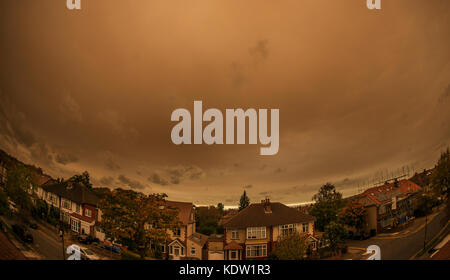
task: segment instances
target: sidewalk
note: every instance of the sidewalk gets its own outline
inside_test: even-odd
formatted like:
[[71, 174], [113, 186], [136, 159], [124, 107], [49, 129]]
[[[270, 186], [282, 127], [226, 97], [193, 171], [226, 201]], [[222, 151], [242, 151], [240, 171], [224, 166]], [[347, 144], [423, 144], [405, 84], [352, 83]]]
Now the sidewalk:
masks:
[[371, 238], [373, 239], [390, 239], [403, 238], [415, 233], [416, 233], [425, 227], [425, 223], [427, 220], [427, 225], [431, 223], [436, 216], [440, 213], [441, 209], [440, 209], [434, 213], [431, 214], [427, 217], [423, 217], [415, 219], [413, 223], [408, 227], [401, 231], [392, 233], [382, 233], [378, 234], [374, 237]]

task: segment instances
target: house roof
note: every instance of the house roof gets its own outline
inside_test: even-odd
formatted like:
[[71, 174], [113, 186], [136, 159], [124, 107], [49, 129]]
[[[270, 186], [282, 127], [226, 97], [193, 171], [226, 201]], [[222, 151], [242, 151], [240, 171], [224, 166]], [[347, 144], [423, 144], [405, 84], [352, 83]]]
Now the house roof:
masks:
[[56, 181], [49, 181], [41, 186], [45, 191], [52, 193], [80, 204], [89, 204], [95, 206], [99, 203], [99, 198], [92, 192], [88, 188], [81, 184], [69, 181], [60, 182]]
[[233, 241], [231, 242], [224, 247], [224, 250], [242, 250], [243, 248], [242, 246]]
[[409, 180], [405, 179], [397, 182], [397, 188], [395, 182], [386, 184], [368, 189], [358, 196], [359, 202], [365, 206], [376, 204], [374, 205], [381, 205], [387, 201], [391, 201], [393, 197], [404, 196], [420, 191], [421, 187]]
[[269, 226], [310, 222], [315, 220], [315, 218], [309, 215], [296, 210], [281, 203], [276, 202], [271, 204], [269, 201], [271, 208], [271, 212], [266, 213], [264, 206], [264, 203], [258, 203], [252, 204], [240, 211], [240, 212], [224, 223], [224, 228], [240, 228], [262, 226]]
[[185, 202], [167, 201], [166, 199], [165, 204], [167, 207], [174, 208], [179, 210], [178, 217], [181, 222], [185, 225], [189, 224], [194, 222], [193, 208], [193, 204], [190, 202]]
[[202, 246], [203, 248], [204, 244], [208, 241], [208, 236], [200, 233], [195, 232], [190, 236], [189, 235], [188, 239]]

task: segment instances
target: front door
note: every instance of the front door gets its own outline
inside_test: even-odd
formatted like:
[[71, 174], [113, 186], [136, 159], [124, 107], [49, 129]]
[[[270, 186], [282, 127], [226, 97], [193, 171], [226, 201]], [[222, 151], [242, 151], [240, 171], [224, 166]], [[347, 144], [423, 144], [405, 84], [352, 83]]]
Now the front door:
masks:
[[239, 251], [237, 250], [230, 250], [230, 260], [239, 260]]

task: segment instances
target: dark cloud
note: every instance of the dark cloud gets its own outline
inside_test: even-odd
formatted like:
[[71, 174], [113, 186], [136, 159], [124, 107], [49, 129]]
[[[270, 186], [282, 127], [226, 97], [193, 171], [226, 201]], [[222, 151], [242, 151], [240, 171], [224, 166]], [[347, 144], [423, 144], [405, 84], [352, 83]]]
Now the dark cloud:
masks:
[[169, 184], [168, 181], [162, 178], [161, 177], [159, 174], [155, 173], [148, 178], [148, 182], [149, 181], [153, 183], [158, 185], [165, 186]]
[[56, 162], [61, 164], [64, 165], [77, 162], [78, 161], [78, 157], [72, 154], [68, 153], [58, 153], [55, 158], [55, 160]]
[[107, 158], [105, 162], [105, 166], [110, 170], [115, 171], [120, 170], [120, 165], [115, 162], [112, 158]]
[[102, 177], [99, 182], [103, 186], [108, 186], [110, 187], [114, 182], [114, 178], [109, 176], [110, 177]]
[[142, 190], [146, 188], [146, 186], [138, 181], [134, 180], [133, 180], [122, 174], [118, 176], [118, 180], [123, 184], [128, 186], [133, 189]]

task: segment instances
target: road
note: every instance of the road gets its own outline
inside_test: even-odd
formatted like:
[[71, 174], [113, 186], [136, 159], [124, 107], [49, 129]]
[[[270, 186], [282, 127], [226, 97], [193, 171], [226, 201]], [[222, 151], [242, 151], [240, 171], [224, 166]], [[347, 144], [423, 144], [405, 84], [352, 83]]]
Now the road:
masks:
[[[424, 227], [419, 230], [404, 237], [392, 238], [373, 238], [366, 240], [359, 241], [355, 240], [348, 241], [346, 245], [362, 248], [366, 248], [371, 245], [376, 245], [380, 247], [381, 251], [381, 260], [408, 260], [424, 247], [425, 227]], [[445, 216], [445, 211], [441, 211], [427, 226], [427, 236], [426, 240], [427, 242], [434, 238], [439, 233], [443, 226], [442, 221]]]
[[48, 229], [39, 224], [38, 230], [30, 229], [30, 231], [34, 237], [34, 241], [31, 247], [37, 252], [46, 260], [63, 260], [63, 254], [62, 243], [61, 239], [57, 234], [52, 232]]

